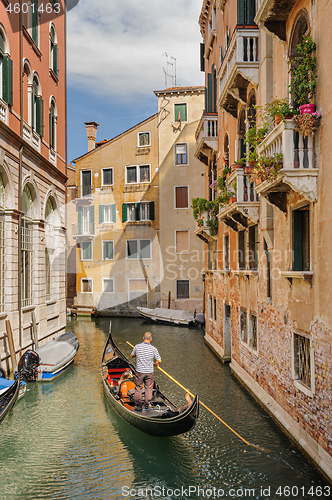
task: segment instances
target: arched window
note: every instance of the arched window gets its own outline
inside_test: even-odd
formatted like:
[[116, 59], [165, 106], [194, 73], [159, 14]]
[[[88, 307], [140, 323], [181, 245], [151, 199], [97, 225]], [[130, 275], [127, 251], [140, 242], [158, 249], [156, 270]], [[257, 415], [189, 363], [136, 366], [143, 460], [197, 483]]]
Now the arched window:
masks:
[[55, 102], [52, 98], [51, 102], [49, 114], [49, 139], [50, 147], [54, 150], [56, 150], [56, 111]]
[[[13, 63], [8, 54], [6, 54], [6, 40], [5, 35], [0, 28], [0, 98], [10, 105], [14, 104], [13, 103]], [[1, 115], [0, 119], [2, 119]]]
[[55, 216], [55, 208], [54, 203], [51, 198], [52, 197], [49, 197], [46, 204], [45, 211], [45, 221], [46, 223], [45, 228], [45, 232], [48, 234], [54, 234]]
[[45, 211], [45, 237], [46, 242], [45, 249], [45, 292], [46, 300], [50, 300], [52, 292], [52, 257], [54, 249], [54, 235], [55, 213], [55, 205], [51, 197], [49, 197], [46, 204]]
[[4, 296], [5, 268], [5, 244], [4, 219], [5, 211], [4, 213], [5, 203], [5, 190], [3, 180], [0, 174], [0, 312], [4, 312], [4, 300], [5, 294]]
[[50, 67], [57, 78], [58, 76], [58, 50], [56, 32], [54, 27], [52, 24], [50, 32]]
[[43, 102], [42, 98], [40, 94], [40, 87], [38, 79], [36, 75], [33, 77], [32, 100], [32, 127], [41, 137], [43, 134]]
[[[303, 37], [309, 29], [309, 21], [307, 12], [303, 8], [298, 14], [293, 26], [290, 42], [289, 49], [290, 71], [290, 77], [292, 72], [299, 64], [295, 62], [295, 58], [302, 57], [297, 50], [297, 45], [303, 41]], [[293, 101], [293, 105], [297, 105]]]
[[22, 210], [23, 214], [21, 220], [21, 297], [22, 307], [27, 306], [32, 304], [32, 271], [33, 249], [33, 231], [32, 227], [33, 201], [32, 191], [26, 183], [22, 195]]

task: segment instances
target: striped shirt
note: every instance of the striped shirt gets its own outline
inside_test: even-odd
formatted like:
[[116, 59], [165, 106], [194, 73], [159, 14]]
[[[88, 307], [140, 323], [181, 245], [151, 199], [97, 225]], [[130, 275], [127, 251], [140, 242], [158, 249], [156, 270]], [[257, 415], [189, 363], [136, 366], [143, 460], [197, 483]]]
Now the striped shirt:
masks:
[[136, 368], [137, 372], [142, 373], [152, 373], [154, 367], [153, 363], [154, 359], [157, 360], [161, 359], [158, 350], [148, 342], [142, 342], [142, 343], [135, 345], [131, 355], [136, 355]]

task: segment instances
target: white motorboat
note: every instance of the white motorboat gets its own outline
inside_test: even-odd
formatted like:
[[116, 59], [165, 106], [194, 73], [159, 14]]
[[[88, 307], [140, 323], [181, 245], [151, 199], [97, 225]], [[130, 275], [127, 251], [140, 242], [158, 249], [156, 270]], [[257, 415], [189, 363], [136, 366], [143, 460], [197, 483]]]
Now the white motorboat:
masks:
[[141, 316], [148, 320], [159, 323], [160, 323], [189, 326], [198, 324], [197, 323], [195, 316], [185, 310], [179, 310], [163, 308], [155, 308], [153, 309], [141, 307], [136, 307]]

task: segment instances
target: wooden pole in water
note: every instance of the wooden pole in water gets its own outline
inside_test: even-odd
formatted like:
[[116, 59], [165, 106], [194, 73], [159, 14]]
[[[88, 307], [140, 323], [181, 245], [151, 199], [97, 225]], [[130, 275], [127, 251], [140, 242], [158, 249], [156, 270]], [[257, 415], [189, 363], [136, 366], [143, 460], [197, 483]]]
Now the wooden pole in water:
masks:
[[[246, 440], [241, 436], [225, 422], [208, 407], [200, 400], [199, 403], [215, 417], [240, 439], [246, 444], [255, 448], [263, 452], [267, 452], [270, 450], [266, 450], [258, 446], [251, 443]], [[171, 376], [164, 370], [158, 366], [157, 368], [186, 392], [190, 395], [190, 396], [195, 397], [192, 393], [175, 379]], [[127, 340], [127, 344], [131, 346], [133, 348], [134, 346], [130, 343]]]
[[169, 291], [168, 298], [168, 309], [170, 309], [171, 299], [171, 291]]
[[15, 349], [12, 331], [11, 327], [10, 320], [7, 319], [5, 322], [9, 348], [12, 364], [13, 371], [15, 371], [17, 367], [17, 365]]

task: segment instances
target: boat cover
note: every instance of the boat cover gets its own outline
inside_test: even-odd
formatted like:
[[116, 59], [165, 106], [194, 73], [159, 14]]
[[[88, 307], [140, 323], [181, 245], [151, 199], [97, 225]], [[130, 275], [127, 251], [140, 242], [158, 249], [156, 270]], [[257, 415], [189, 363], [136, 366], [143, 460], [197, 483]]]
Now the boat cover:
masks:
[[[77, 351], [72, 345], [67, 342], [59, 342], [55, 340], [52, 340], [37, 350], [37, 352], [41, 359], [41, 365], [45, 365], [58, 366], [62, 364], [62, 361], [64, 361], [72, 354]], [[48, 368], [43, 367], [44, 370]]]
[[179, 310], [163, 308], [157, 308], [153, 309], [141, 307], [138, 309], [144, 314], [160, 318], [166, 318], [172, 320], [195, 321], [194, 316], [185, 310]]

